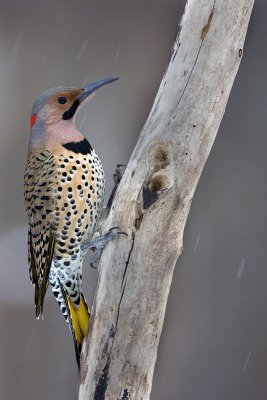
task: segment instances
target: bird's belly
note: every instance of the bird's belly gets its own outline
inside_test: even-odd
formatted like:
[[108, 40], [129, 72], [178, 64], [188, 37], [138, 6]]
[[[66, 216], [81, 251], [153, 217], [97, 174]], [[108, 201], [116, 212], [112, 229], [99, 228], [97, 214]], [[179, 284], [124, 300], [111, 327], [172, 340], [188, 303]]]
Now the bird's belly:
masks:
[[66, 259], [66, 265], [69, 261], [74, 260], [79, 256], [81, 244], [86, 241], [90, 240], [97, 226], [101, 209], [103, 204], [105, 183], [103, 169], [100, 160], [93, 150], [90, 154], [83, 155], [74, 153], [62, 148], [60, 154], [56, 155], [57, 161], [57, 174], [56, 193], [57, 201], [54, 214], [55, 237], [56, 239], [54, 257], [59, 260]]

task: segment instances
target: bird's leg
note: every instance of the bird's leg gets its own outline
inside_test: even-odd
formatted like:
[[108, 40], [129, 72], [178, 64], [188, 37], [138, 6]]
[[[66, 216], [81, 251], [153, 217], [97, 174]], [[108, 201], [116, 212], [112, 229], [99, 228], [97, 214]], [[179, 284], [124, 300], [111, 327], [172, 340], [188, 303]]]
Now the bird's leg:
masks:
[[124, 232], [120, 232], [118, 227], [113, 227], [107, 232], [102, 236], [100, 236], [98, 232], [96, 232], [92, 241], [83, 245], [82, 244], [81, 250], [86, 253], [89, 250], [91, 250], [90, 259], [90, 265], [92, 268], [96, 268], [95, 265], [100, 257], [102, 253], [103, 249], [107, 243], [115, 237], [121, 234], [128, 235]]
[[107, 204], [107, 209], [109, 210], [111, 207], [115, 193], [122, 178], [122, 174], [121, 169], [122, 167], [126, 168], [126, 165], [122, 164], [118, 164], [115, 169], [113, 176], [114, 183], [114, 187], [113, 188]]

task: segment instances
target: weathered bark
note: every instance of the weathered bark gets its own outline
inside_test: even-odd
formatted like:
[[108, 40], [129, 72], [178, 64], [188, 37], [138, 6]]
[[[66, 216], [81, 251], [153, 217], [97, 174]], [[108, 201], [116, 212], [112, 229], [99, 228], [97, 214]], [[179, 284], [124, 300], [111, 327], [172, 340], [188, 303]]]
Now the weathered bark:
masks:
[[162, 81], [151, 112], [144, 127], [116, 195], [105, 229], [116, 226], [129, 233], [129, 237], [122, 236], [109, 243], [104, 250], [99, 265], [99, 275], [92, 312], [92, 323], [83, 349], [80, 375], [79, 400], [149, 400], [159, 340], [175, 263], [182, 250], [183, 232], [195, 189], [215, 138], [242, 57], [244, 41], [254, 0], [189, 0], [185, 8], [180, 31], [175, 42], [170, 62]]

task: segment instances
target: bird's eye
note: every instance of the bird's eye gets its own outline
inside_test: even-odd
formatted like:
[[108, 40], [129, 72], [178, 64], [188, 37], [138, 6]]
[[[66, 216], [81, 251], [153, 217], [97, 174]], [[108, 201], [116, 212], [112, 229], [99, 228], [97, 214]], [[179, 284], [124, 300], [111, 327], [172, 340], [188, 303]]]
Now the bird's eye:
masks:
[[65, 104], [67, 100], [66, 97], [62, 96], [61, 95], [58, 99], [58, 103], [63, 104]]

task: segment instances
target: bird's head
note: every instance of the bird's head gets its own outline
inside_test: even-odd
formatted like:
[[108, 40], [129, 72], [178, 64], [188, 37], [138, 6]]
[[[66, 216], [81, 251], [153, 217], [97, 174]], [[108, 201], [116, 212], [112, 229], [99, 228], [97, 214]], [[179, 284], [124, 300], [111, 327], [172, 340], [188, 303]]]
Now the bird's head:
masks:
[[119, 78], [111, 78], [98, 81], [87, 85], [82, 88], [66, 87], [56, 87], [48, 90], [41, 94], [36, 100], [33, 105], [30, 121], [31, 127], [31, 134], [30, 143], [32, 147], [39, 148], [50, 148], [57, 144], [62, 144], [71, 141], [76, 141], [80, 140], [78, 135], [82, 136], [77, 130], [75, 126], [75, 116], [77, 112], [85, 102], [87, 100], [94, 95], [97, 90], [104, 86], [117, 80]]

